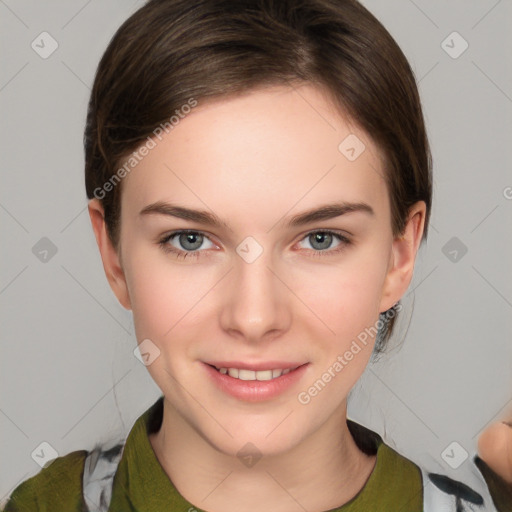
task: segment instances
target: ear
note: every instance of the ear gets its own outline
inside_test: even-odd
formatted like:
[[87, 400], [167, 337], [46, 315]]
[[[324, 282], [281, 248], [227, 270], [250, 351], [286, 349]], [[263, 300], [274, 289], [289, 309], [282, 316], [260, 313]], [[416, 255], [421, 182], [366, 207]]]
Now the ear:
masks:
[[416, 257], [421, 241], [424, 229], [426, 210], [426, 205], [424, 201], [419, 201], [412, 206], [409, 210], [409, 216], [403, 234], [394, 238], [392, 245], [390, 261], [383, 289], [380, 308], [380, 312], [384, 312], [393, 306], [405, 293], [412, 279]]
[[92, 225], [102, 260], [105, 273], [111, 288], [122, 306], [127, 309], [131, 309], [131, 305], [124, 273], [119, 256], [110, 239], [107, 233], [103, 207], [98, 199], [94, 198], [89, 201], [88, 209]]

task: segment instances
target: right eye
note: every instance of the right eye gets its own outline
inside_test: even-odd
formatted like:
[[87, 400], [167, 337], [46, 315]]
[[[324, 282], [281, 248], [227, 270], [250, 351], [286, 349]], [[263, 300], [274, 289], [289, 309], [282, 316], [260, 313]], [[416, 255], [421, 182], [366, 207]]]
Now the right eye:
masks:
[[[177, 258], [198, 257], [200, 252], [199, 249], [205, 240], [209, 240], [209, 238], [204, 234], [198, 231], [188, 230], [179, 230], [168, 234], [159, 241], [159, 244], [165, 252], [174, 254]], [[173, 244], [175, 240], [181, 245], [182, 249]]]

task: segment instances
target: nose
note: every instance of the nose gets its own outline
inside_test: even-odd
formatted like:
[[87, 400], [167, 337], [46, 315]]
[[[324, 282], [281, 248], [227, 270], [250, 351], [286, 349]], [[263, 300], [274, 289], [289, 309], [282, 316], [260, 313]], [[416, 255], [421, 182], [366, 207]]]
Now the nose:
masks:
[[255, 261], [249, 262], [241, 257], [236, 256], [233, 269], [229, 274], [229, 278], [220, 291], [223, 295], [220, 317], [221, 327], [232, 336], [236, 336], [241, 340], [253, 344], [273, 339], [281, 335], [289, 329], [292, 315], [290, 302], [292, 294], [285, 284], [285, 280], [272, 268], [271, 255], [264, 251]]

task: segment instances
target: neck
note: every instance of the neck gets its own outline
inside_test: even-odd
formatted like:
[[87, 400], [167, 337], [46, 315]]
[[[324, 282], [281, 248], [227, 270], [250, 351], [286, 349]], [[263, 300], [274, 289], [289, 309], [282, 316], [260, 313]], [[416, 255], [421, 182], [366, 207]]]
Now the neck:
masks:
[[288, 512], [292, 510], [324, 511], [337, 508], [351, 500], [364, 486], [375, 466], [377, 455], [367, 455], [358, 448], [348, 428], [346, 420], [346, 403], [310, 436], [288, 451], [277, 455], [265, 455], [253, 465], [243, 465], [238, 457], [220, 452], [179, 416], [169, 403], [164, 399], [164, 411], [162, 424], [159, 431], [149, 436], [151, 444], [162, 467], [180, 494], [190, 503], [210, 512], [233, 512], [237, 511], [258, 512], [269, 510], [277, 512]]

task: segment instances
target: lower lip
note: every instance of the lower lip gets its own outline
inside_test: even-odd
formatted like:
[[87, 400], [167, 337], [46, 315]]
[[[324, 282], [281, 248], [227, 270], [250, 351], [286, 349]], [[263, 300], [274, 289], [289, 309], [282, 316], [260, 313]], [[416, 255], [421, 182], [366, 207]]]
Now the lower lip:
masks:
[[303, 365], [285, 375], [266, 381], [251, 380], [247, 381], [242, 380], [231, 377], [227, 374], [222, 374], [213, 367], [203, 362], [203, 365], [215, 384], [224, 392], [240, 400], [257, 402], [271, 399], [281, 394], [298, 382], [303, 375], [309, 363]]

